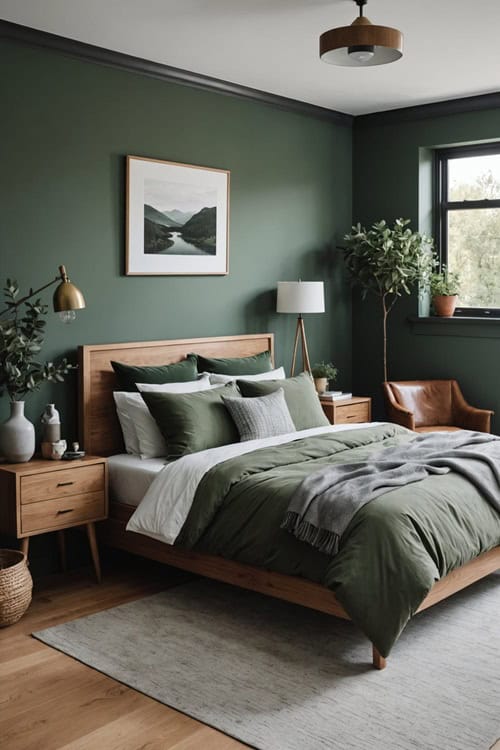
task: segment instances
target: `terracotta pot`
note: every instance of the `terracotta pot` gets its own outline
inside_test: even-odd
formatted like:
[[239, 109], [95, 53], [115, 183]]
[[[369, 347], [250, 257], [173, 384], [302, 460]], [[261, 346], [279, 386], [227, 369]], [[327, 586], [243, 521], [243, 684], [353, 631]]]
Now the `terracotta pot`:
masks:
[[324, 393], [327, 390], [328, 382], [327, 378], [314, 378], [314, 382], [317, 393], [320, 394]]
[[454, 314], [458, 299], [458, 295], [437, 295], [433, 297], [433, 304], [436, 316], [443, 317], [452, 317]]

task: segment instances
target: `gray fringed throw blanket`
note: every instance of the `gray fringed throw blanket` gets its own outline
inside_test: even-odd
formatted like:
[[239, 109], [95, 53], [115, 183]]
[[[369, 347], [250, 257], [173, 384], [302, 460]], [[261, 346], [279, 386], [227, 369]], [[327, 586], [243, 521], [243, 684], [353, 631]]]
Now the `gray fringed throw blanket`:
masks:
[[466, 430], [460, 432], [421, 434], [410, 442], [395, 448], [386, 448], [372, 455], [368, 461], [340, 464], [322, 468], [305, 479], [292, 497], [281, 527], [323, 552], [334, 555], [337, 551], [339, 540], [357, 511], [368, 502], [391, 490], [420, 480], [432, 474], [442, 474], [453, 471], [467, 478], [491, 505], [500, 512], [500, 437]]

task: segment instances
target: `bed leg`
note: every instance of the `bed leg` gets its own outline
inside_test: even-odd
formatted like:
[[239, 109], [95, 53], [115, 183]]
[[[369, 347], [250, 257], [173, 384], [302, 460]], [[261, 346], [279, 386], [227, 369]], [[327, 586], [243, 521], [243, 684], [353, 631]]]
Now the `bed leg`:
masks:
[[374, 645], [372, 647], [372, 661], [374, 669], [382, 670], [386, 668], [387, 663], [385, 658], [381, 656], [381, 655]]

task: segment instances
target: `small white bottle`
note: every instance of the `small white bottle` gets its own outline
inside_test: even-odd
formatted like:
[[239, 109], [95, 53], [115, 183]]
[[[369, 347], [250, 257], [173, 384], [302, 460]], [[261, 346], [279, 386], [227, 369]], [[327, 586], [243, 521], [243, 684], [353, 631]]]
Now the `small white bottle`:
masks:
[[54, 404], [47, 404], [47, 405], [41, 419], [43, 431], [43, 442], [51, 443], [58, 442], [61, 438], [61, 434], [60, 415]]

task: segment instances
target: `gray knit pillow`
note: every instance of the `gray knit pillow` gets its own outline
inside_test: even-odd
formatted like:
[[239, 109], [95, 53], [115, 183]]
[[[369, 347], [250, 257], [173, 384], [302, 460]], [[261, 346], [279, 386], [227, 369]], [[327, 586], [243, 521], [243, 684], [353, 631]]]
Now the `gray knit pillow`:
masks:
[[222, 396], [223, 400], [233, 419], [239, 432], [241, 441], [246, 441], [279, 435], [296, 431], [295, 427], [285, 400], [283, 387], [269, 394], [261, 397], [247, 398], [235, 398]]

